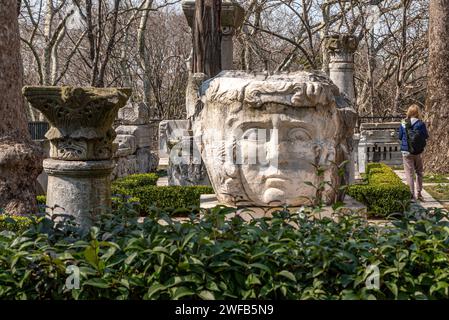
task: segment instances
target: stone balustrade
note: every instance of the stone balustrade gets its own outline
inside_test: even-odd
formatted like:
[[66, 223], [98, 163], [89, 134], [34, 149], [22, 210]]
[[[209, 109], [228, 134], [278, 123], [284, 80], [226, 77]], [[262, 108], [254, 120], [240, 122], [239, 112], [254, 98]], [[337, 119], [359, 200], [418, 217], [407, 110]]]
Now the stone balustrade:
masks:
[[366, 169], [366, 164], [370, 162], [381, 162], [391, 166], [402, 165], [402, 155], [400, 149], [400, 143], [398, 137], [398, 130], [401, 122], [385, 122], [383, 123], [363, 123], [360, 128], [360, 139], [357, 147], [358, 151], [358, 157], [357, 161], [358, 165], [358, 170], [360, 173], [364, 173]]

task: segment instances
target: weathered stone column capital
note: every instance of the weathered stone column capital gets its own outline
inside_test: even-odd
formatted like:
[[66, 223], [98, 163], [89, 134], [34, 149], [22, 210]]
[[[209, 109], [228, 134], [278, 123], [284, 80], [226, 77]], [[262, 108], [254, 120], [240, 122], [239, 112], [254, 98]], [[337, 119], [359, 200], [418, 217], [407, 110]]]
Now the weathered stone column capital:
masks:
[[131, 93], [131, 89], [62, 87], [23, 87], [23, 93], [32, 106], [42, 112], [48, 120], [51, 126], [46, 136], [51, 142], [50, 157], [54, 159], [77, 161], [99, 160], [110, 159], [115, 151], [112, 143], [116, 135], [111, 127], [119, 109], [125, 105]]
[[325, 38], [325, 47], [330, 52], [331, 62], [353, 62], [353, 55], [358, 47], [358, 42], [357, 38], [351, 35], [345, 34], [340, 34], [336, 35], [332, 35]]

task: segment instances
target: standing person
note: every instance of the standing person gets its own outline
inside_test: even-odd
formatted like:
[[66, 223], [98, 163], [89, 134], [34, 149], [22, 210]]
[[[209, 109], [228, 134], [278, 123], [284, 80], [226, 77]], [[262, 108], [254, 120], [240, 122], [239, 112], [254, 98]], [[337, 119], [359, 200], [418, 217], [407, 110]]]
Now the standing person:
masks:
[[[416, 200], [423, 201], [422, 193], [423, 175], [423, 164], [421, 154], [424, 150], [428, 136], [427, 128], [424, 122], [420, 120], [420, 116], [419, 105], [413, 104], [408, 109], [406, 115], [406, 119], [402, 120], [399, 130], [399, 138], [401, 141], [401, 151], [403, 155], [403, 163], [407, 182], [410, 188], [412, 200]], [[414, 175], [416, 173], [416, 189], [417, 193], [415, 198], [415, 182]]]

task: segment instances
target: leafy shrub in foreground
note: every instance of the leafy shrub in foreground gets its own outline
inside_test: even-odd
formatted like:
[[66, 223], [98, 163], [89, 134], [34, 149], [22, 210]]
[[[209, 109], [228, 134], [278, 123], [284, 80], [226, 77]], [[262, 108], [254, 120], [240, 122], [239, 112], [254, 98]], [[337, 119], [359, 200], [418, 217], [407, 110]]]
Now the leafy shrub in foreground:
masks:
[[368, 206], [368, 213], [373, 216], [385, 217], [392, 213], [405, 211], [410, 203], [411, 194], [408, 186], [403, 183], [399, 177], [395, 174], [393, 170], [383, 163], [368, 163], [364, 184], [360, 184], [350, 185], [347, 190], [348, 195], [365, 204]]
[[[282, 211], [275, 213], [273, 218], [256, 219], [247, 224], [238, 216], [227, 220], [224, 215], [235, 212], [232, 208], [217, 207], [207, 211], [203, 220], [193, 216], [183, 224], [174, 220], [162, 211], [154, 212], [141, 223], [121, 211], [106, 216], [88, 232], [81, 232], [68, 223], [54, 228], [51, 220], [43, 219], [22, 233], [0, 232], [0, 299], [375, 299], [435, 299], [448, 298], [449, 277], [449, 225], [447, 212], [435, 209], [420, 217], [409, 215], [385, 227], [370, 225], [363, 219], [351, 215], [341, 216], [338, 222], [328, 218], [314, 219], [303, 213], [293, 214]], [[65, 289], [66, 266], [76, 265], [80, 272], [80, 289]], [[380, 271], [380, 289], [366, 289], [365, 282], [368, 276], [367, 267], [376, 265]], [[158, 223], [161, 218], [165, 223]]]

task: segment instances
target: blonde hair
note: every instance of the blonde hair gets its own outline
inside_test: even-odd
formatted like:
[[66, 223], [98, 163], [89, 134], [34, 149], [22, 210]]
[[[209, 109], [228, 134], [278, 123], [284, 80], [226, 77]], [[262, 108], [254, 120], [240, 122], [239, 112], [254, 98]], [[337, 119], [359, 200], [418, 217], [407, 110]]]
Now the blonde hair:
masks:
[[407, 118], [420, 118], [420, 110], [418, 105], [414, 104], [408, 108], [408, 109], [406, 114]]

